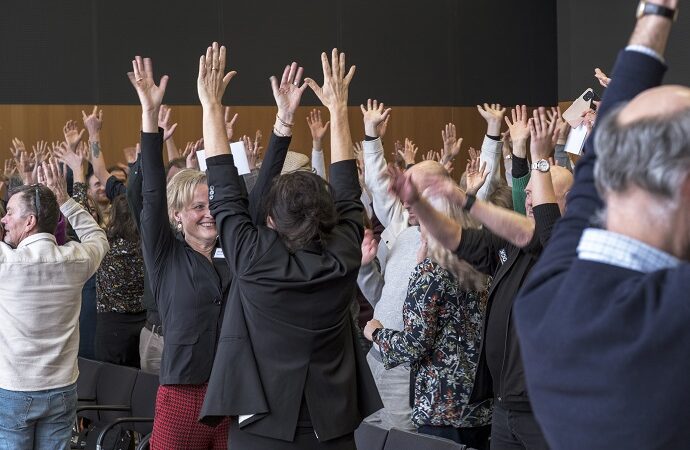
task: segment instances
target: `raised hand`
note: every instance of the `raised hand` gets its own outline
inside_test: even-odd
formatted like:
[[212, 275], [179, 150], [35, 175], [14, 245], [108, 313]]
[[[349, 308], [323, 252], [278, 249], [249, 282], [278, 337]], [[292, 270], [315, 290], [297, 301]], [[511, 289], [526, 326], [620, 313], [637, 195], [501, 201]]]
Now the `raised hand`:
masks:
[[25, 152], [26, 150], [24, 143], [16, 137], [12, 139], [12, 147], [10, 147], [10, 151], [19, 168], [19, 165], [21, 154]]
[[83, 136], [86, 130], [85, 129], [79, 130], [77, 124], [74, 120], [68, 120], [63, 128], [63, 134], [66, 142], [73, 151], [75, 151], [79, 143], [83, 138]]
[[99, 141], [99, 136], [103, 121], [103, 110], [98, 110], [98, 106], [94, 106], [93, 111], [88, 115], [82, 110], [82, 116], [84, 124], [89, 134], [89, 141]]
[[131, 165], [135, 163], [137, 158], [137, 148], [135, 147], [127, 147], [122, 149], [123, 153], [126, 162]]
[[382, 138], [385, 136], [387, 129], [388, 124], [391, 116], [390, 117], [390, 113], [383, 121], [379, 123], [377, 127], [378, 137]]
[[599, 81], [600, 85], [605, 88], [610, 84], [611, 80], [600, 68], [595, 68], [595, 72], [594, 74], [595, 78]]
[[386, 121], [390, 114], [391, 108], [386, 109], [384, 103], [380, 103], [376, 100], [368, 99], [366, 107], [363, 105], [359, 105], [363, 114], [364, 126], [366, 135], [372, 137], [380, 137], [379, 132], [379, 125], [385, 121]]
[[400, 199], [404, 203], [411, 204], [416, 202], [419, 198], [419, 193], [412, 180], [410, 171], [403, 173], [400, 168], [392, 164], [388, 164], [388, 171], [390, 178], [389, 191]]
[[17, 168], [16, 163], [14, 159], [10, 158], [11, 159], [6, 159], [4, 162], [4, 167], [3, 172], [2, 179], [7, 180], [15, 173], [17, 172]]
[[155, 84], [153, 72], [152, 62], [150, 58], [144, 58], [137, 56], [132, 61], [133, 71], [127, 73], [129, 79], [136, 91], [141, 105], [144, 112], [153, 112], [157, 113], [161, 106], [169, 78], [167, 75], [162, 76], [158, 85]]
[[291, 128], [294, 124], [294, 115], [296, 110], [300, 103], [302, 95], [307, 86], [306, 82], [301, 84], [304, 69], [294, 62], [292, 64], [285, 67], [280, 82], [280, 84], [275, 76], [271, 76], [270, 80], [273, 93], [278, 109], [278, 119], [284, 127]]
[[440, 152], [438, 151], [430, 150], [423, 156], [423, 161], [436, 161], [438, 162], [441, 157]]
[[351, 66], [346, 75], [345, 70], [346, 66], [345, 53], [339, 53], [335, 47], [332, 51], [330, 65], [327, 56], [324, 51], [321, 56], [324, 79], [324, 84], [320, 87], [312, 78], [306, 78], [305, 82], [314, 92], [325, 107], [332, 111], [334, 108], [346, 108], [347, 105], [349, 85], [355, 73], [355, 66]]
[[513, 152], [517, 157], [524, 158], [526, 157], [527, 145], [527, 141], [530, 135], [529, 130], [527, 108], [525, 105], [519, 105], [511, 110], [511, 114], [512, 120], [505, 116], [505, 122], [507, 123], [513, 147]]
[[170, 117], [172, 111], [170, 107], [166, 105], [161, 105], [158, 115], [158, 126], [164, 130], [164, 142], [171, 138], [175, 131], [179, 123], [171, 123]]
[[75, 173], [83, 170], [84, 154], [80, 152], [73, 150], [69, 144], [64, 142], [60, 145], [55, 147], [54, 150], [55, 157], [60, 161], [64, 163]]
[[418, 148], [410, 139], [406, 138], [405, 140], [404, 151], [398, 150], [399, 155], [403, 159], [405, 166], [412, 165], [416, 163], [416, 156]]
[[256, 169], [256, 166], [259, 159], [259, 155], [261, 148], [258, 139], [252, 140], [249, 136], [245, 135], [242, 139], [245, 149], [245, 153], [247, 157], [249, 169], [252, 170]]
[[549, 110], [546, 111], [548, 118], [549, 122], [556, 120], [556, 128], [558, 132], [556, 138], [555, 144], [563, 145], [566, 143], [570, 129], [570, 125], [567, 121], [563, 119], [561, 110], [559, 105], [559, 107], [553, 107]]
[[185, 167], [188, 169], [194, 169], [199, 170], [199, 165], [197, 156], [196, 151], [196, 144], [193, 142], [187, 142], [185, 149], [182, 155], [185, 159]]
[[370, 229], [365, 229], [361, 247], [362, 254], [361, 265], [364, 266], [372, 262], [375, 258], [377, 253], [378, 247], [378, 243], [374, 237], [374, 232]]
[[238, 113], [235, 113], [231, 119], [230, 114], [230, 107], [226, 106], [224, 112], [224, 120], [226, 131], [227, 138], [228, 142], [231, 142], [234, 132], [234, 125], [238, 117]]
[[224, 93], [230, 81], [237, 74], [236, 70], [225, 73], [226, 61], [226, 50], [225, 46], [221, 46], [215, 41], [211, 46], [207, 48], [206, 54], [200, 57], [197, 83], [198, 95], [203, 108], [208, 108], [214, 106], [220, 107]]
[[321, 111], [317, 109], [312, 109], [306, 118], [311, 134], [313, 142], [313, 148], [319, 150], [321, 149], [321, 142], [323, 138], [329, 127], [330, 121], [328, 121], [324, 124], [322, 121]]
[[47, 161], [43, 162], [38, 171], [38, 182], [46, 186], [55, 194], [58, 204], [61, 205], [65, 203], [69, 198], [67, 191], [67, 185], [64, 170], [55, 158], [51, 158]]
[[466, 167], [466, 183], [467, 187], [466, 192], [468, 194], [476, 195], [481, 188], [485, 183], [489, 173], [486, 166], [486, 162], [480, 162], [480, 152], [477, 152], [474, 148], [470, 148], [469, 151], [470, 158], [468, 160]]
[[483, 106], [477, 105], [478, 112], [487, 121], [487, 135], [494, 136], [499, 136], [501, 130], [502, 122], [506, 112], [506, 108], [502, 108], [500, 104], [490, 104], [485, 103]]
[[543, 106], [533, 111], [533, 118], [529, 120], [529, 125], [531, 138], [530, 143], [530, 149], [532, 161], [536, 161], [549, 158], [553, 151], [553, 138], [558, 134], [557, 122], [553, 121], [549, 124], [547, 120], [546, 110]]
[[444, 164], [453, 160], [459, 153], [463, 139], [456, 137], [456, 128], [454, 124], [448, 122], [442, 130], [442, 134], [443, 144], [444, 144], [442, 157], [440, 162]]

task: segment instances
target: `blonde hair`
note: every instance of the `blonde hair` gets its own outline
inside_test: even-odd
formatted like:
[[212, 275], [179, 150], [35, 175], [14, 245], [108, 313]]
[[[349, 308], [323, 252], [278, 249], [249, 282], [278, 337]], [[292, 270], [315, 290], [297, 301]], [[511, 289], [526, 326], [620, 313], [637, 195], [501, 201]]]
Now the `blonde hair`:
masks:
[[[480, 291], [486, 290], [488, 281], [488, 277], [475, 269], [467, 262], [457, 257], [453, 251], [448, 249], [432, 236], [427, 234], [426, 238], [427, 242], [427, 256], [434, 260], [442, 267], [447, 270], [457, 279], [458, 283], [462, 288]], [[448, 199], [442, 196], [427, 196], [430, 203], [436, 210], [450, 218], [464, 228], [468, 228], [468, 217], [459, 205], [449, 202]], [[471, 229], [475, 226], [469, 226]]]
[[194, 197], [195, 190], [199, 184], [207, 184], [207, 177], [205, 173], [194, 169], [183, 169], [172, 177], [167, 184], [167, 204], [170, 223], [174, 227], [176, 222], [174, 219], [174, 212], [183, 210], [185, 206], [191, 203]]

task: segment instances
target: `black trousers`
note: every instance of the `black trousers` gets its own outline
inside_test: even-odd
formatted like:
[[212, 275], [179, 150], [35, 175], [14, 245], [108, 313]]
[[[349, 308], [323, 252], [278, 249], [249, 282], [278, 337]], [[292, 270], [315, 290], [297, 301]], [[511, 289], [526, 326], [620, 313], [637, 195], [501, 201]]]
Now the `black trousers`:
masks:
[[125, 313], [105, 312], [96, 314], [95, 356], [99, 361], [140, 368], [139, 342], [140, 334], [146, 320], [146, 312], [129, 314]]
[[491, 450], [548, 450], [549, 447], [545, 439], [542, 431], [533, 414], [529, 412], [503, 409], [496, 400], [494, 402], [494, 407], [492, 419], [491, 444]]
[[491, 433], [491, 425], [476, 427], [457, 428], [450, 426], [438, 426], [426, 425], [418, 428], [418, 433], [436, 436], [451, 440], [477, 450], [489, 450], [489, 437]]
[[228, 450], [294, 450], [298, 449], [303, 450], [356, 450], [354, 436], [354, 432], [338, 438], [324, 442], [319, 442], [312, 426], [305, 398], [303, 396], [300, 410], [294, 440], [290, 442], [254, 435], [240, 429], [237, 417], [231, 418], [228, 442]]

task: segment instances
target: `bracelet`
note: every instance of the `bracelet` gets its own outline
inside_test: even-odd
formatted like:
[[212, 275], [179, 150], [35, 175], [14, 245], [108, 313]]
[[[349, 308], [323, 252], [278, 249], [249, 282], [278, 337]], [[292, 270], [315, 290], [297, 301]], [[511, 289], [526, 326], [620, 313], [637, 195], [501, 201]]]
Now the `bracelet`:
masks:
[[472, 194], [468, 193], [466, 195], [466, 201], [464, 207], [463, 205], [463, 210], [470, 212], [471, 209], [476, 199], [476, 196]]
[[373, 342], [376, 338], [378, 334], [382, 329], [380, 328], [376, 328], [372, 333], [372, 340]]
[[503, 158], [506, 160], [511, 160], [512, 158], [512, 154], [508, 154], [510, 155], [507, 155]]
[[278, 132], [276, 128], [274, 126], [273, 131], [273, 132], [276, 136], [281, 137], [289, 137], [292, 135], [285, 134]]
[[294, 122], [293, 124], [288, 123], [281, 119], [277, 113], [276, 112], [276, 117], [279, 122], [284, 126], [290, 128], [294, 126]]

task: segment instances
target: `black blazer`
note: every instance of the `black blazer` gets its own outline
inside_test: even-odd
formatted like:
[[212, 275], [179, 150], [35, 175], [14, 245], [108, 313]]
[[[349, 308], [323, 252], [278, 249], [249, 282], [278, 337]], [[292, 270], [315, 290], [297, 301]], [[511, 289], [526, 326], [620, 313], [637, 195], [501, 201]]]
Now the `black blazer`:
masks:
[[[217, 343], [224, 305], [230, 288], [231, 274], [221, 251], [217, 250], [212, 264], [175, 235], [168, 221], [165, 172], [162, 156], [163, 134], [159, 128], [159, 133], [141, 133], [141, 147], [142, 202], [140, 221], [140, 229], [144, 260], [152, 293], [157, 304], [165, 336], [160, 375], [160, 384], [200, 384], [208, 381]], [[261, 223], [261, 199], [270, 187], [271, 180], [279, 174], [291, 139], [272, 136], [260, 174], [250, 196], [251, 212], [253, 218]], [[242, 180], [239, 184], [242, 192], [247, 192]]]
[[211, 423], [223, 416], [254, 415], [239, 424], [244, 431], [262, 436], [289, 441], [294, 438], [301, 401], [305, 398], [315, 432], [321, 442], [354, 432], [363, 418], [383, 407], [367, 364], [359, 347], [349, 308], [355, 293], [357, 275], [361, 259], [361, 242], [363, 231], [363, 213], [355, 161], [344, 161], [331, 166], [331, 178], [339, 221], [324, 245], [314, 244], [293, 254], [289, 252], [276, 232], [264, 226], [256, 226], [252, 223], [231, 154], [207, 159], [211, 209], [219, 228], [222, 247], [234, 278], [217, 353], [201, 415], [203, 420]]
[[183, 240], [177, 238], [170, 225], [168, 218], [165, 174], [162, 156], [163, 134], [159, 133], [141, 133], [143, 185], [143, 204], [140, 229], [143, 253], [152, 292], [156, 300], [161, 318], [165, 338], [161, 362], [160, 379], [161, 384], [200, 384], [208, 381], [221, 320], [221, 312], [230, 283], [230, 273], [226, 264], [217, 262], [212, 264], [202, 255], [193, 249]]

